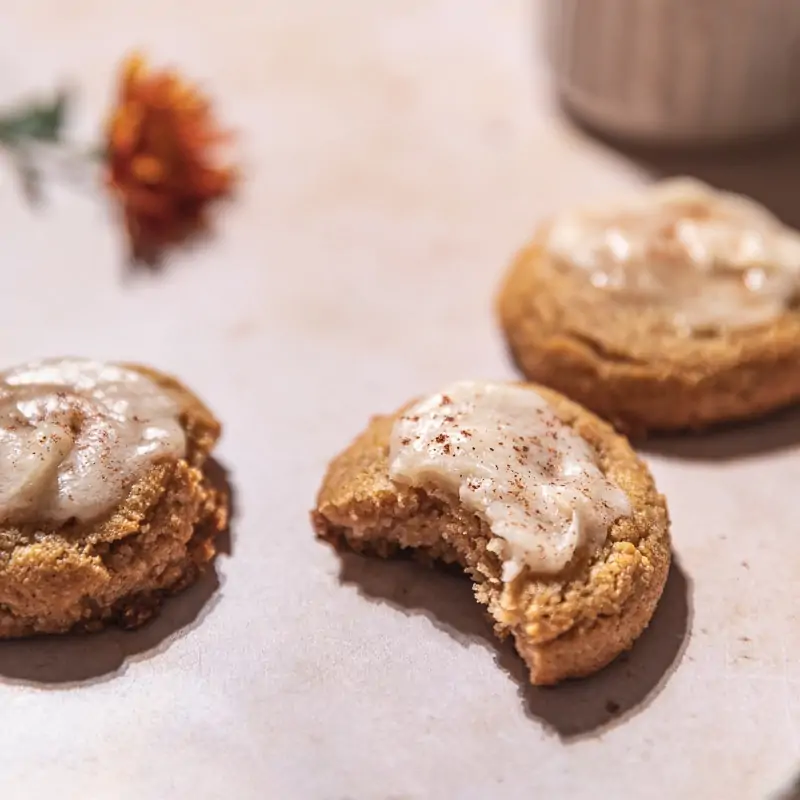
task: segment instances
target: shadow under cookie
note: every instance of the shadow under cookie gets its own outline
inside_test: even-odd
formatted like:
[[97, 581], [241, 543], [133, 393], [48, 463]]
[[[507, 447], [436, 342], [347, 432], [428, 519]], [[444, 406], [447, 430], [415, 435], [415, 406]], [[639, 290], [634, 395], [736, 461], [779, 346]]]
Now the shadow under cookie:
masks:
[[796, 407], [776, 412], [759, 420], [718, 426], [707, 431], [688, 436], [656, 436], [637, 442], [638, 449], [644, 453], [662, 456], [669, 458], [702, 461], [726, 461], [794, 450], [800, 447], [800, 408]]
[[361, 595], [370, 600], [385, 603], [408, 614], [423, 614], [435, 626], [462, 644], [478, 643], [494, 652], [497, 663], [516, 682], [525, 713], [567, 741], [594, 735], [641, 711], [655, 698], [679, 663], [687, 643], [691, 626], [691, 582], [674, 556], [664, 592], [650, 624], [629, 652], [622, 655], [601, 671], [587, 678], [565, 682], [556, 687], [534, 687], [529, 682], [528, 670], [509, 639], [502, 643], [493, 635], [491, 623], [472, 596], [471, 583], [454, 568], [427, 569], [407, 558], [386, 561], [343, 552], [340, 556], [340, 582], [355, 586]]
[[[0, 683], [21, 683], [56, 688], [108, 680], [123, 671], [128, 663], [158, 655], [199, 625], [220, 601], [220, 583], [213, 560], [193, 584], [176, 594], [163, 597], [161, 604], [152, 617], [142, 626], [134, 630], [111, 627], [96, 633], [76, 633], [0, 641]], [[236, 493], [230, 481], [227, 469], [215, 459], [209, 458], [204, 465], [204, 472], [208, 481], [215, 490], [228, 497], [228, 526], [214, 538], [218, 556], [221, 552], [231, 556], [233, 550], [233, 530], [237, 512]]]
[[118, 628], [110, 628], [94, 634], [68, 634], [57, 636], [45, 636], [0, 642], [0, 683], [21, 683], [53, 688], [65, 688], [70, 685], [100, 682], [111, 678], [123, 670], [128, 663], [157, 655], [201, 623], [219, 601], [219, 581], [214, 568], [210, 567], [194, 584], [176, 596], [166, 599], [159, 613], [149, 623], [134, 631], [125, 631]]

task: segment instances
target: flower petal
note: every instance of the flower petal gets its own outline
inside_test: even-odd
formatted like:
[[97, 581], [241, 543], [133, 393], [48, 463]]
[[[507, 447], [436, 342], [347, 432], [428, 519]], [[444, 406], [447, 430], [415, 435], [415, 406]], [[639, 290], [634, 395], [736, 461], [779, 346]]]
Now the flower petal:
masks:
[[174, 71], [149, 72], [144, 57], [135, 53], [122, 63], [119, 82], [119, 103], [111, 114], [107, 128], [107, 182], [124, 210], [126, 230], [134, 252], [155, 249], [178, 241], [205, 225], [207, 205], [212, 201], [229, 196], [238, 177], [238, 172], [220, 160], [215, 151], [217, 145], [230, 139], [230, 134], [219, 130], [208, 98]]

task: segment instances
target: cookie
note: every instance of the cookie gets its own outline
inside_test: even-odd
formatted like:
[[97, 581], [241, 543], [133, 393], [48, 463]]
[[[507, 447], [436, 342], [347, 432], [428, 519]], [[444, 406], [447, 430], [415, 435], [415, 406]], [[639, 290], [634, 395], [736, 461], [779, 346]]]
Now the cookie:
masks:
[[213, 485], [206, 472], [206, 459], [220, 434], [220, 424], [198, 398], [174, 379], [144, 366], [102, 363], [78, 359], [52, 359], [19, 366], [0, 373], [0, 638], [97, 629], [109, 623], [133, 629], [156, 613], [164, 597], [191, 584], [215, 555], [214, 537], [226, 527], [228, 494]]
[[497, 312], [513, 358], [526, 378], [548, 385], [578, 401], [630, 434], [694, 429], [755, 417], [800, 400], [800, 234], [784, 226], [763, 207], [744, 197], [718, 192], [695, 180], [675, 179], [647, 188], [628, 198], [558, 216], [541, 227], [530, 244], [516, 257], [499, 292]]
[[626, 439], [585, 409], [551, 390], [532, 385], [464, 381], [389, 415], [374, 417], [363, 434], [329, 464], [311, 519], [317, 535], [336, 546], [385, 557], [407, 549], [422, 557], [460, 565], [474, 583], [475, 598], [486, 607], [499, 637], [512, 636], [535, 684], [548, 684], [592, 674], [629, 648], [647, 626], [663, 590], [671, 558], [666, 505], [645, 465], [637, 458]]

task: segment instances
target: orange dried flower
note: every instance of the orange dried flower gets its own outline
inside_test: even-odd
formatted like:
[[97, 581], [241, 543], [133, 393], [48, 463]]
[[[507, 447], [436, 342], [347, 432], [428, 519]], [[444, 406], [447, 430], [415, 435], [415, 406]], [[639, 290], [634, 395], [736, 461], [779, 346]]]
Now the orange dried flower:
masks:
[[196, 89], [171, 72], [150, 72], [142, 56], [133, 55], [124, 62], [121, 70], [117, 105], [108, 121], [106, 146], [107, 182], [121, 204], [133, 258], [150, 261], [156, 259], [167, 246], [178, 243], [206, 228], [206, 211], [209, 203], [230, 195], [235, 181], [235, 170], [219, 163], [214, 150], [229, 137], [217, 128], [209, 101]]

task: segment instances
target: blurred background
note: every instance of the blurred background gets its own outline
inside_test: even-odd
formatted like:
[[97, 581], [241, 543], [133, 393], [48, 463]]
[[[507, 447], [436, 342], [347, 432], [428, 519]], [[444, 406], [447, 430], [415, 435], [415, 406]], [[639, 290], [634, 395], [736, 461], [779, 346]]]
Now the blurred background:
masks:
[[795, 201], [797, 180], [800, 175], [800, 140], [797, 135], [800, 109], [800, 4], [788, 0], [589, 0], [544, 0], [538, 11], [543, 13], [542, 37], [560, 106], [579, 124], [656, 177], [689, 173], [718, 187], [750, 195], [768, 206], [787, 223], [800, 227], [800, 205]]

